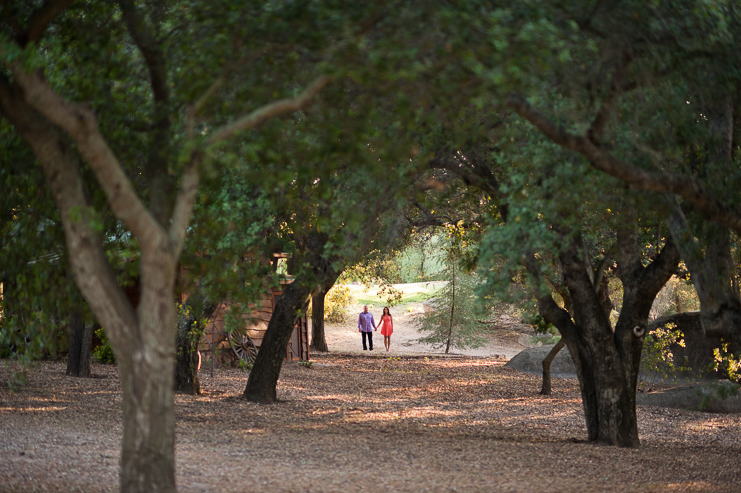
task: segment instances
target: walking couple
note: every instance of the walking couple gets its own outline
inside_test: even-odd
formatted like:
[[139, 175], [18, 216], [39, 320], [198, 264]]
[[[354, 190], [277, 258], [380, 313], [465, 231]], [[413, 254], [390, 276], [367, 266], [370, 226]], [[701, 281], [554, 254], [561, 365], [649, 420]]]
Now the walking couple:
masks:
[[[373, 331], [377, 329], [373, 316], [368, 310], [368, 306], [364, 305], [362, 314], [360, 313], [358, 321], [358, 330], [362, 335], [362, 342], [364, 351], [368, 349], [373, 350], [373, 338], [372, 340]], [[390, 346], [390, 338], [393, 331], [393, 321], [388, 307], [384, 307], [383, 312], [379, 326], [381, 326], [381, 333], [384, 337], [384, 344], [387, 352]], [[368, 347], [366, 344], [366, 337], [368, 341]]]

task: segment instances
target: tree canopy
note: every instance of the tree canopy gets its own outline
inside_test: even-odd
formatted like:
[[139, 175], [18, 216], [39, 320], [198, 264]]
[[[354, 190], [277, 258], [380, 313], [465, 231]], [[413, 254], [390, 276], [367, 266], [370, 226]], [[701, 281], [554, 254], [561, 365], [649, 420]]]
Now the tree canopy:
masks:
[[[2, 214], [4, 310], [3, 342], [22, 336], [17, 327], [51, 327], [30, 318], [60, 316], [78, 301], [72, 279], [111, 341], [121, 371], [124, 394], [124, 430], [121, 489], [174, 491], [173, 385], [176, 273], [181, 262], [191, 268], [208, 298], [227, 296], [247, 302], [263, 287], [261, 264], [245, 260], [280, 252], [292, 253], [294, 281], [281, 298], [244, 394], [254, 400], [273, 402], [281, 361], [277, 356], [310, 295], [328, 288], [344, 270], [375, 250], [401, 246], [412, 232], [431, 227], [458, 228], [475, 247], [460, 260], [488, 280], [479, 292], [507, 292], [512, 280], [526, 281], [542, 316], [560, 330], [578, 368], [590, 439], [622, 446], [638, 446], [635, 406], [636, 379], [650, 303], [683, 258], [701, 301], [703, 326], [707, 334], [739, 339], [741, 304], [734, 272], [733, 244], [741, 231], [738, 177], [739, 40], [741, 16], [738, 5], [687, 0], [678, 2], [519, 2], [479, 1], [391, 3], [292, 1], [247, 2], [50, 0], [42, 2], [3, 2], [0, 23], [0, 111], [3, 115]], [[613, 275], [623, 282], [618, 321], [611, 321], [612, 302], [604, 280]], [[131, 301], [122, 287], [124, 277], [138, 285], [139, 299]], [[63, 288], [53, 295], [36, 296], [50, 281]]]

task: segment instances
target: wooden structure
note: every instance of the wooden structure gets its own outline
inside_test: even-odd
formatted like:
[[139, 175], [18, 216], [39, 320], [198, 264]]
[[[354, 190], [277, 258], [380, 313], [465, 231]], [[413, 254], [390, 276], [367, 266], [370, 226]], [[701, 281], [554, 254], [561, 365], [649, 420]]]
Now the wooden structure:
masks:
[[[284, 287], [294, 281], [292, 277], [280, 272], [279, 286], [267, 288], [259, 302], [250, 305], [247, 313], [242, 314], [242, 322], [237, 330], [227, 335], [226, 328], [226, 317], [231, 308], [231, 303], [228, 299], [219, 303], [207, 325], [204, 333], [199, 344], [199, 351], [205, 356], [210, 353], [214, 357], [224, 362], [237, 357], [249, 363], [253, 360], [260, 347], [278, 299], [283, 293]], [[309, 360], [308, 318], [305, 313], [298, 321], [287, 346], [284, 361]], [[287, 258], [287, 254], [275, 254], [273, 262], [280, 267], [280, 260]]]

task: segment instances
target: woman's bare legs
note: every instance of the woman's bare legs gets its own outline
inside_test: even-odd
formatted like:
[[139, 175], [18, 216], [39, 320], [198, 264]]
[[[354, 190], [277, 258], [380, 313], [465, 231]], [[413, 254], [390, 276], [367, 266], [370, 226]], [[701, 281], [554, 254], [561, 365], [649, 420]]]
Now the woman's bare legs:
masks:
[[390, 347], [390, 335], [388, 336], [384, 336], [384, 344], [386, 348], [387, 353], [388, 352]]

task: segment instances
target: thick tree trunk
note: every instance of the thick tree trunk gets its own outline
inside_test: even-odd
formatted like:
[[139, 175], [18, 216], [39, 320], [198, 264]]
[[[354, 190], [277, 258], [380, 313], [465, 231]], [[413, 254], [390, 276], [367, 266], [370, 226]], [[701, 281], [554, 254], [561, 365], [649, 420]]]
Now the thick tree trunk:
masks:
[[[675, 270], [679, 260], [678, 250], [670, 241], [656, 260], [646, 268], [642, 266], [638, 253], [636, 232], [633, 227], [618, 230], [619, 259], [618, 264], [624, 291], [621, 315], [613, 332], [604, 304], [590, 278], [577, 242], [567, 245], [560, 255], [564, 278], [574, 305], [574, 317], [558, 306], [549, 294], [538, 294], [538, 306], [545, 319], [558, 328], [576, 366], [582, 397], [589, 440], [599, 443], [627, 447], [639, 447], [635, 401], [635, 394], [646, 323], [653, 299]], [[540, 276], [540, 269], [531, 256], [527, 266], [532, 275]]]
[[173, 358], [165, 355], [160, 347], [142, 347], [129, 355], [117, 354], [123, 392], [123, 433], [121, 467], [121, 483], [120, 488], [122, 492], [175, 492], [174, 423]]
[[244, 393], [245, 398], [254, 402], [271, 403], [276, 401], [276, 388], [287, 346], [299, 316], [307, 311], [310, 294], [318, 288], [325, 292], [332, 287], [343, 270], [333, 267], [340, 263], [339, 258], [327, 259], [321, 256], [328, 238], [327, 234], [314, 232], [302, 238], [298, 243], [302, 250], [302, 255], [293, 257], [292, 261], [309, 265], [312, 271], [297, 275], [293, 283], [289, 284], [277, 301], [253, 367], [250, 373]]
[[[611, 313], [613, 306], [612, 302], [609, 296], [609, 283], [602, 270], [607, 264], [608, 257], [606, 255], [595, 273], [588, 271], [591, 282], [595, 289], [599, 303], [602, 308], [609, 323]], [[543, 395], [551, 395], [551, 374], [550, 370], [552, 362], [565, 345], [565, 339], [562, 337], [545, 358], [542, 363], [543, 375], [541, 393]], [[566, 288], [560, 284], [558, 291], [564, 302], [564, 309], [573, 319], [574, 311], [571, 296]], [[591, 265], [586, 266], [591, 270]], [[585, 251], [585, 260], [587, 255]]]
[[[62, 219], [71, 267], [76, 282], [96, 317], [105, 327], [119, 365], [123, 391], [124, 423], [121, 468], [121, 491], [175, 491], [174, 462], [174, 395], [175, 315], [174, 296], [175, 266], [181, 253], [200, 178], [200, 167], [205, 148], [231, 138], [235, 133], [255, 128], [270, 119], [299, 110], [332, 81], [332, 76], [322, 75], [294, 98], [265, 105], [262, 109], [214, 130], [202, 146], [192, 149], [181, 177], [179, 190], [172, 204], [167, 172], [171, 163], [170, 122], [175, 106], [169, 101], [165, 59], [155, 32], [133, 1], [118, 2], [132, 39], [142, 53], [149, 70], [155, 110], [155, 125], [145, 169], [152, 202], [150, 211], [140, 199], [124, 169], [100, 130], [96, 116], [91, 106], [66, 100], [53, 91], [40, 70], [31, 70], [19, 60], [4, 59], [5, 74], [0, 74], [0, 110], [16, 128], [41, 163]], [[138, 241], [141, 252], [141, 271], [142, 300], [135, 313], [118, 283], [107, 261], [101, 236], [91, 226], [96, 216], [83, 191], [80, 156], [95, 175], [112, 211]], [[46, 12], [41, 17], [42, 29], [51, 20]], [[51, 13], [57, 15], [63, 9], [52, 8]], [[66, 137], [76, 144], [74, 150]]]
[[448, 354], [451, 344], [454, 322], [455, 302], [456, 304], [455, 293], [455, 277], [456, 273], [455, 268], [455, 260], [453, 263], [453, 275], [450, 282], [452, 283], [451, 300], [451, 310], [449, 324], [449, 330], [446, 345], [445, 354]]
[[175, 369], [175, 390], [181, 392], [193, 395], [197, 395], [201, 394], [200, 382], [198, 376], [198, 362], [197, 341], [193, 341], [190, 332], [192, 320], [181, 320], [177, 327]]
[[[676, 199], [672, 198], [672, 212], [668, 223], [671, 234], [678, 246], [689, 271], [700, 301], [701, 322], [707, 337], [722, 337], [728, 340], [741, 341], [741, 301], [738, 290], [734, 284], [735, 270], [730, 241], [730, 232], [728, 227], [702, 217], [689, 206], [681, 207]], [[728, 90], [720, 86], [704, 104], [704, 111], [707, 115], [710, 134], [707, 144], [707, 158], [698, 170], [699, 174], [710, 181], [722, 175], [730, 167], [734, 157], [733, 133], [734, 125], [734, 101]]]
[[324, 308], [326, 292], [322, 289], [320, 289], [312, 295], [312, 338], [310, 348], [315, 351], [324, 352], [328, 352], [328, 347], [326, 342], [324, 326]]
[[[111, 269], [102, 246], [102, 237], [90, 227], [92, 219], [83, 186], [78, 157], [58, 129], [16, 95], [12, 88], [0, 82], [0, 103], [3, 113], [13, 124], [41, 162], [62, 219], [71, 269], [77, 284], [96, 317], [105, 327], [118, 362], [123, 391], [124, 422], [121, 467], [121, 492], [175, 492], [174, 461], [174, 398], [173, 383], [175, 326], [174, 288], [176, 257], [180, 246], [173, 247], [171, 238], [145, 215], [122, 171], [94, 169], [99, 173], [111, 172], [108, 180], [100, 183], [115, 188], [115, 208], [126, 208], [127, 218], [141, 243], [141, 272], [142, 300], [135, 313]], [[77, 123], [95, 131], [95, 122], [79, 114]], [[101, 154], [89, 155], [89, 163], [106, 154], [108, 148], [99, 149]]]
[[288, 286], [278, 299], [251, 372], [244, 393], [245, 398], [253, 402], [272, 403], [276, 401], [276, 387], [286, 350], [287, 345], [298, 319], [299, 314], [306, 311], [311, 290], [297, 280]]
[[603, 444], [634, 448], [640, 445], [638, 436], [635, 403], [635, 395], [640, 357], [623, 359], [620, 350], [612, 340], [603, 340], [596, 344], [587, 344], [583, 341], [564, 338], [577, 368], [588, 433], [588, 440]]
[[130, 492], [175, 492], [174, 421], [174, 386], [176, 322], [176, 312], [174, 300], [175, 261], [171, 256], [160, 256], [142, 252], [142, 297], [137, 309], [137, 323], [131, 332], [109, 338], [115, 352], [121, 377], [124, 417], [121, 468], [121, 491]]
[[562, 337], [558, 343], [554, 346], [543, 361], [542, 364], [543, 375], [541, 393], [543, 395], [551, 395], [551, 372], [550, 370], [552, 362], [560, 351], [565, 346], [565, 342]]
[[68, 357], [66, 375], [75, 377], [86, 378], [91, 378], [91, 347], [93, 330], [91, 325], [85, 325], [82, 316], [79, 312], [74, 312], [70, 314], [68, 330]]
[[[728, 340], [741, 340], [741, 299], [733, 285], [734, 265], [731, 250], [729, 230], [725, 226], [699, 218], [694, 218], [695, 222], [703, 223], [694, 229], [690, 224], [692, 214], [686, 215], [680, 206], [675, 203], [668, 225], [672, 236], [678, 245], [684, 260], [691, 274], [691, 278], [700, 301], [701, 322], [707, 337], [723, 337]], [[697, 228], [702, 230], [702, 236], [696, 240], [694, 232]]]

